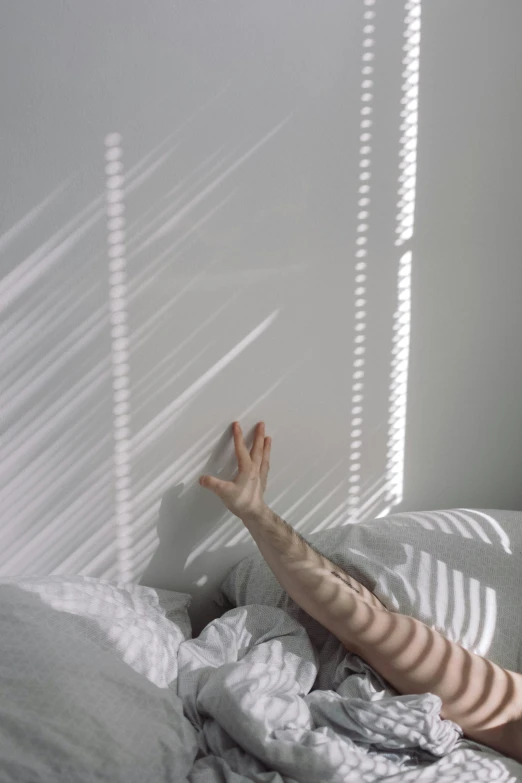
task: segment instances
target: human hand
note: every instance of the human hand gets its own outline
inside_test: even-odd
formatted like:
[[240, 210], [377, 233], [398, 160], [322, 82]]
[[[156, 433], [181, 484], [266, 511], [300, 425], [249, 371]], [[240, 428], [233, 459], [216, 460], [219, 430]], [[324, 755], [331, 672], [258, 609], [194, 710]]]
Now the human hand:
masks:
[[265, 426], [263, 422], [257, 423], [253, 446], [249, 453], [244, 441], [239, 422], [233, 422], [233, 431], [235, 450], [238, 463], [238, 473], [233, 481], [224, 481], [209, 475], [202, 475], [199, 479], [200, 485], [213, 491], [233, 514], [240, 518], [258, 513], [266, 507], [263, 496], [266, 489], [271, 445], [271, 437], [265, 437]]

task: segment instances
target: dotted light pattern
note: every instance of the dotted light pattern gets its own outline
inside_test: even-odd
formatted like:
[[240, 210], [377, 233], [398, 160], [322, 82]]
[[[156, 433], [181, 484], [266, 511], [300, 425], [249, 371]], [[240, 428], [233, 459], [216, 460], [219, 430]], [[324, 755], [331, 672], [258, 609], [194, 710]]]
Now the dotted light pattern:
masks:
[[109, 297], [111, 336], [113, 392], [114, 477], [115, 485], [115, 519], [118, 577], [119, 581], [132, 581], [131, 474], [130, 400], [129, 369], [129, 345], [127, 315], [127, 280], [125, 238], [124, 171], [122, 158], [121, 135], [117, 133], [110, 133], [105, 139], [106, 204], [109, 277]]
[[366, 283], [368, 230], [370, 199], [372, 122], [373, 82], [374, 65], [375, 0], [364, 0], [362, 72], [360, 122], [360, 149], [358, 191], [358, 203], [356, 248], [355, 252], [354, 351], [351, 398], [351, 438], [348, 497], [348, 509], [350, 521], [358, 521], [361, 492], [361, 458], [365, 364], [366, 314]]
[[[400, 247], [413, 237], [414, 223], [418, 121], [418, 104], [421, 10], [421, 0], [407, 0], [405, 7], [405, 26], [403, 52], [403, 77], [401, 106], [400, 171], [395, 246]], [[407, 386], [410, 337], [411, 285], [412, 253], [408, 251], [400, 257], [398, 277], [398, 304], [394, 319], [389, 409], [389, 418], [386, 478], [386, 501], [394, 505], [400, 503], [403, 496], [404, 459], [406, 427]]]
[[403, 494], [404, 460], [406, 421], [407, 384], [410, 338], [411, 290], [411, 268], [412, 254], [410, 250], [401, 257], [399, 264], [398, 305], [394, 318], [391, 381], [387, 458], [386, 501], [396, 504], [401, 502]]
[[405, 7], [406, 12], [403, 54], [403, 76], [401, 106], [401, 118], [399, 195], [396, 234], [396, 245], [400, 246], [413, 236], [415, 200], [418, 121], [419, 58], [420, 52], [421, 0], [407, 0]]

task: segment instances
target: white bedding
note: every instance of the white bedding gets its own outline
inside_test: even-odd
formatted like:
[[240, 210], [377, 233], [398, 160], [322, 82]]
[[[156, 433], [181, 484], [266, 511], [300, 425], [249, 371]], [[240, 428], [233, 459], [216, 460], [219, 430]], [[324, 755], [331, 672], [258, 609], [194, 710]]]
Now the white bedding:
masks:
[[187, 610], [191, 600], [191, 595], [172, 591], [159, 590], [131, 583], [115, 583], [85, 576], [47, 576], [35, 577], [0, 578], [0, 584], [13, 584], [38, 596], [44, 604], [58, 611], [67, 613], [83, 619], [84, 623], [75, 625], [87, 639], [92, 639], [98, 646], [111, 652], [158, 687], [165, 688], [177, 677], [177, 654], [180, 643], [191, 636], [191, 625]]
[[[458, 726], [439, 717], [440, 701], [435, 695], [398, 696], [362, 660], [342, 650], [332, 637], [318, 652], [300, 622], [282, 609], [255, 604], [231, 610], [207, 626], [197, 639], [188, 639], [152, 645], [145, 672], [138, 674], [131, 655], [109, 647], [100, 632], [90, 634], [86, 605], [94, 615], [93, 582], [85, 581], [85, 606], [81, 606], [82, 578], [74, 580], [75, 601], [65, 610], [51, 607], [36, 590], [0, 586], [0, 783], [86, 783], [90, 781], [172, 783], [314, 783], [438, 781], [461, 783], [480, 781], [522, 781], [522, 765], [462, 739]], [[167, 688], [151, 684], [150, 671], [174, 673]], [[156, 600], [148, 594], [150, 624], [159, 620]], [[116, 605], [123, 603], [129, 624], [131, 599], [119, 594]], [[54, 585], [56, 594], [67, 594], [71, 587]], [[180, 639], [184, 634], [172, 624], [172, 638]], [[147, 628], [143, 615], [137, 624]], [[140, 598], [138, 613], [146, 609]]]
[[302, 626], [281, 609], [258, 605], [252, 605], [231, 610], [210, 624], [197, 639], [183, 642], [179, 651], [178, 692], [189, 720], [197, 730], [201, 757], [196, 760], [188, 777], [189, 783], [238, 783], [242, 781], [284, 781], [344, 783], [348, 781], [394, 781], [439, 781], [461, 783], [481, 781], [522, 781], [522, 766], [483, 747], [463, 740], [458, 726], [439, 717], [440, 701], [435, 695], [399, 696], [357, 657], [347, 653], [339, 658], [327, 690], [312, 690], [321, 663]]

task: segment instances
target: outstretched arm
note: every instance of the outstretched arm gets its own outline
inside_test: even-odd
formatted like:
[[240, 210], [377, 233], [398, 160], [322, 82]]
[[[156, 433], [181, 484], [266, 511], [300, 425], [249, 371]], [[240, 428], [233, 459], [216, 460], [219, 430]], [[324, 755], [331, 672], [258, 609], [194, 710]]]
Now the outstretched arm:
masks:
[[440, 634], [414, 618], [387, 611], [374, 595], [315, 550], [294, 530], [264, 504], [263, 497], [269, 465], [270, 439], [264, 438], [264, 424], [258, 424], [252, 452], [248, 454], [239, 426], [236, 422], [234, 433], [239, 472], [235, 482], [224, 482], [205, 476], [200, 482], [216, 492], [230, 509], [240, 517], [254, 539], [261, 553], [281, 585], [297, 604], [338, 638], [345, 647], [365, 660], [400, 693], [434, 693], [442, 699], [442, 717], [457, 722], [468, 737], [522, 761], [522, 675], [504, 669], [446, 639]]
[[[507, 671], [479, 656], [446, 639], [439, 633], [414, 618], [383, 610], [382, 604], [366, 601], [352, 587], [358, 583], [317, 553], [282, 520], [268, 508], [263, 512], [245, 517], [244, 522], [263, 556], [281, 585], [297, 604], [338, 638], [348, 650], [356, 653], [367, 662], [400, 693], [434, 693], [442, 699], [442, 717], [458, 723], [468, 737], [522, 761], [522, 675]], [[333, 574], [333, 570], [347, 579], [347, 585]]]

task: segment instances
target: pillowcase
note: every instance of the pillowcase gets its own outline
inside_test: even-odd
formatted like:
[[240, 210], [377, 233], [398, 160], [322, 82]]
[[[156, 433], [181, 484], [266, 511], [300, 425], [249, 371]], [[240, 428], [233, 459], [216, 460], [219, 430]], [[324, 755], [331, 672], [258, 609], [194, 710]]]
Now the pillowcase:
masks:
[[113, 783], [137, 783], [186, 780], [197, 753], [197, 740], [195, 731], [183, 714], [182, 703], [173, 689], [159, 689], [98, 643], [97, 639], [84, 637], [84, 618], [53, 609], [34, 592], [12, 584], [2, 584], [0, 588], [0, 778], [3, 783], [89, 783], [109, 780]]
[[[319, 532], [308, 536], [310, 543], [333, 562], [373, 592], [387, 608], [416, 618], [441, 632], [449, 639], [511, 670], [522, 671], [522, 614], [520, 606], [522, 591], [522, 513], [512, 511], [453, 509], [418, 513], [401, 513], [367, 522]], [[243, 560], [230, 571], [221, 586], [218, 598], [223, 606], [228, 601], [234, 606], [259, 603], [282, 608], [304, 625], [319, 652], [332, 635], [296, 605], [283, 590], [258, 552]]]
[[117, 583], [85, 576], [56, 576], [45, 577], [16, 577], [0, 579], [0, 583], [8, 583], [37, 594], [43, 602], [57, 610], [84, 619], [83, 623], [75, 623], [75, 627], [83, 636], [96, 642], [100, 646], [116, 655], [138, 673], [160, 688], [165, 688], [176, 679], [178, 670], [177, 656], [180, 643], [191, 638], [191, 625], [188, 612], [191, 596], [187, 594], [155, 589], [131, 583]]

